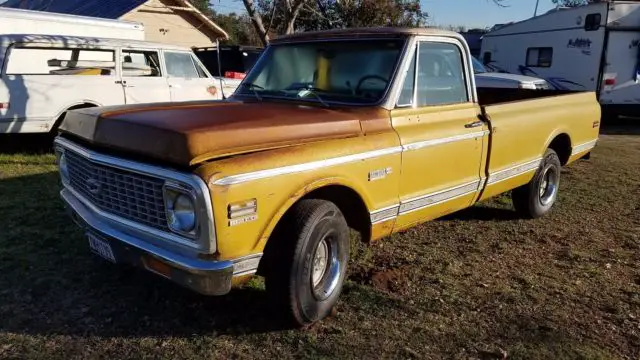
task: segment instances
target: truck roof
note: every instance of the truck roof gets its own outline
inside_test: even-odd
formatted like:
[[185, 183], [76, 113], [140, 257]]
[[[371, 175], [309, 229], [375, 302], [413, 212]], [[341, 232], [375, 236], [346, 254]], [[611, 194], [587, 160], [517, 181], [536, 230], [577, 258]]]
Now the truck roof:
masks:
[[338, 29], [320, 31], [304, 32], [281, 36], [272, 40], [272, 44], [313, 40], [329, 39], [352, 38], [365, 38], [388, 37], [403, 37], [416, 35], [421, 36], [434, 36], [451, 37], [459, 39], [463, 39], [458, 33], [450, 31], [431, 28], [417, 28], [395, 27], [372, 27], [370, 28], [360, 28]]
[[44, 43], [53, 46], [75, 47], [80, 46], [86, 48], [98, 47], [102, 46], [109, 47], [119, 46], [123, 47], [142, 48], [158, 48], [166, 50], [185, 50], [190, 51], [191, 49], [184, 46], [162, 43], [137, 40], [109, 38], [85, 37], [78, 36], [56, 35], [28, 34], [11, 34], [3, 36], [5, 43]]

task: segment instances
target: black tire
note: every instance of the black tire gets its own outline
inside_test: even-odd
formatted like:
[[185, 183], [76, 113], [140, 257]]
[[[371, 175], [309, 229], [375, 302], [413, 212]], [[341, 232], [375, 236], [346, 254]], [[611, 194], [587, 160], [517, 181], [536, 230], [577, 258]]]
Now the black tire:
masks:
[[531, 181], [527, 184], [513, 190], [512, 193], [512, 200], [516, 210], [522, 217], [529, 218], [538, 218], [550, 211], [556, 200], [559, 186], [561, 163], [556, 152], [551, 149], [547, 149], [542, 160], [539, 168]]
[[[265, 283], [268, 295], [278, 314], [285, 316], [286, 322], [299, 326], [307, 325], [322, 319], [330, 314], [340, 295], [346, 272], [350, 248], [349, 229], [343, 215], [335, 204], [322, 200], [309, 199], [300, 201], [289, 213], [281, 237], [269, 240], [277, 242], [277, 246], [268, 248], [271, 254], [264, 252], [268, 260]], [[322, 267], [319, 257], [323, 257], [326, 265]]]

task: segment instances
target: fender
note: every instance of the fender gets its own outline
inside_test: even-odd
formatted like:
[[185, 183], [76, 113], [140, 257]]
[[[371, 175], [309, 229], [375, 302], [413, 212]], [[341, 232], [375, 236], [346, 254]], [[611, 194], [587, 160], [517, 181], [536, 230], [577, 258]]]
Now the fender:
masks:
[[254, 247], [252, 252], [262, 252], [264, 249], [269, 238], [277, 225], [282, 219], [288, 210], [297, 202], [305, 196], [315, 190], [329, 186], [343, 186], [352, 190], [359, 195], [368, 211], [371, 211], [372, 207], [370, 198], [365, 193], [358, 184], [346, 178], [340, 177], [333, 177], [329, 178], [323, 178], [312, 181], [289, 196], [285, 202], [279, 206], [279, 210], [273, 215], [262, 233]]
[[551, 133], [547, 139], [545, 140], [544, 147], [541, 149], [540, 154], [544, 154], [546, 150], [547, 149], [548, 149], [552, 141], [558, 136], [564, 134], [566, 134], [569, 138], [570, 147], [574, 146], [573, 145], [573, 142], [569, 130], [565, 128], [556, 128]]
[[85, 104], [90, 104], [94, 106], [99, 107], [103, 105], [99, 103], [92, 100], [82, 99], [84, 100], [74, 102], [66, 105], [62, 107], [61, 108], [56, 114], [53, 118], [54, 121], [57, 121], [65, 112], [74, 107]]

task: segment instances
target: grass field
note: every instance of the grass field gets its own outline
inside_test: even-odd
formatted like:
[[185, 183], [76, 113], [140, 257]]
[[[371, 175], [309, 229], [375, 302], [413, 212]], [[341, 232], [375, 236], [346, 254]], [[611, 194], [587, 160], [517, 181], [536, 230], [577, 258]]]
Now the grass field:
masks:
[[58, 196], [59, 184], [52, 155], [0, 154], [0, 338], [0, 358], [84, 359], [89, 358], [212, 358], [267, 359], [308, 358], [613, 359], [640, 359], [640, 134], [604, 134], [590, 161], [580, 162], [562, 171], [560, 199], [550, 216], [537, 220], [518, 220], [507, 195], [365, 247], [354, 242], [355, 257], [350, 265], [349, 279], [334, 316], [305, 330], [279, 329], [277, 316], [266, 308], [262, 281], [258, 279], [224, 297], [210, 298], [195, 294], [150, 274], [124, 271], [91, 255], [86, 241], [63, 212]]

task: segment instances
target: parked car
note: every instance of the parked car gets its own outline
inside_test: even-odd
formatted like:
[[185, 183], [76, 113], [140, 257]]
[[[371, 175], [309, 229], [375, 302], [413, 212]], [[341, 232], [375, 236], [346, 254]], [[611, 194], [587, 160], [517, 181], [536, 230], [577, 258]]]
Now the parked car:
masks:
[[490, 71], [481, 63], [476, 58], [472, 57], [473, 68], [477, 87], [482, 88], [506, 88], [519, 89], [548, 90], [551, 88], [549, 84], [546, 80], [529, 76], [500, 72], [496, 72]]
[[[561, 167], [588, 156], [598, 140], [600, 109], [594, 92], [533, 91], [520, 89], [474, 88], [468, 46], [459, 34], [435, 29], [369, 28], [300, 33], [274, 39], [230, 99], [184, 106], [164, 104], [160, 107], [126, 106], [74, 110], [65, 119], [55, 145], [63, 187], [61, 195], [72, 217], [87, 234], [89, 249], [114, 263], [133, 264], [205, 295], [223, 295], [256, 273], [265, 276], [267, 292], [277, 309], [273, 312], [302, 326], [327, 316], [339, 297], [348, 266], [351, 228], [359, 232], [363, 241], [373, 241], [511, 190], [515, 209], [524, 217], [536, 218], [549, 213], [558, 196]], [[442, 69], [439, 60], [454, 51], [456, 61]]]
[[48, 35], [0, 35], [0, 53], [5, 60], [0, 77], [0, 133], [46, 133], [56, 128], [68, 110], [87, 107], [172, 101], [177, 102], [221, 98], [216, 81], [208, 72], [190, 49], [171, 45], [131, 40], [91, 38]]
[[[263, 50], [262, 48], [247, 46], [220, 46], [220, 49], [213, 47], [207, 47], [195, 48], [194, 52], [212, 75], [221, 79], [223, 92], [225, 96], [231, 96], [240, 83], [256, 62]], [[218, 62], [218, 55], [220, 59]]]

